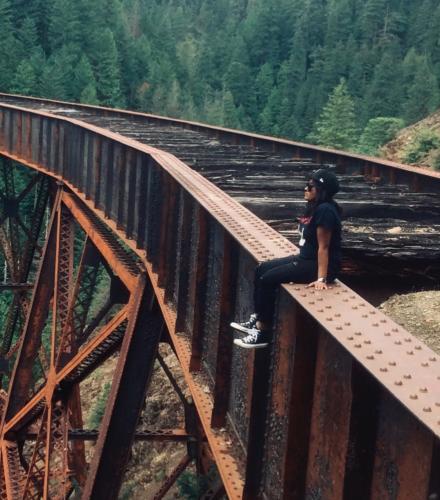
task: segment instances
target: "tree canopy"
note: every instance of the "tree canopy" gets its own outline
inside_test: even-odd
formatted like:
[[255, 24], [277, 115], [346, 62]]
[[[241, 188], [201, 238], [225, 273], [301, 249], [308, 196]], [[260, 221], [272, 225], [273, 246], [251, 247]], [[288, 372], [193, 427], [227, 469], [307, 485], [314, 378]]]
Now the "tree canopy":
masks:
[[[313, 138], [329, 146], [356, 147], [359, 135], [373, 118], [405, 120], [392, 123], [413, 123], [431, 112], [440, 105], [440, 6], [437, 0], [402, 2], [398, 0], [212, 0], [92, 0], [0, 0], [0, 90], [114, 106], [126, 106], [155, 113], [203, 121], [301, 140]], [[326, 139], [332, 111], [343, 96], [350, 103], [351, 143], [334, 137]]]

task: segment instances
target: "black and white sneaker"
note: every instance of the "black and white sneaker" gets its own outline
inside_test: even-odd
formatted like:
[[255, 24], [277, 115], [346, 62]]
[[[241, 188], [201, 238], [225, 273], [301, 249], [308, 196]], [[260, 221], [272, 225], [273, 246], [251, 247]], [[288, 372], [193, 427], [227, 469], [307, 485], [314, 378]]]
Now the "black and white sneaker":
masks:
[[254, 329], [255, 329], [257, 321], [257, 314], [253, 313], [252, 315], [251, 313], [249, 320], [246, 322], [239, 323], [235, 322], [230, 323], [230, 326], [234, 329], [244, 333], [249, 333], [249, 330]]
[[255, 328], [247, 330], [248, 335], [241, 339], [234, 339], [234, 344], [240, 347], [248, 349], [253, 349], [264, 348], [268, 346], [269, 342], [268, 336], [269, 337], [268, 333]]

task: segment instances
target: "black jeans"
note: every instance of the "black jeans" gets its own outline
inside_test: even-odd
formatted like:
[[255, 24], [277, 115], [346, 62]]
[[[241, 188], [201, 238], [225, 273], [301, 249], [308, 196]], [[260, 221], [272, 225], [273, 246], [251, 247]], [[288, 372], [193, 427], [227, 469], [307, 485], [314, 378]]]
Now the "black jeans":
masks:
[[275, 298], [277, 289], [280, 284], [292, 282], [299, 283], [309, 283], [317, 279], [317, 261], [300, 259], [296, 256], [290, 256], [288, 257], [275, 259], [262, 263], [257, 267], [255, 275], [254, 300], [254, 306], [259, 320], [263, 322], [271, 322], [273, 318]]

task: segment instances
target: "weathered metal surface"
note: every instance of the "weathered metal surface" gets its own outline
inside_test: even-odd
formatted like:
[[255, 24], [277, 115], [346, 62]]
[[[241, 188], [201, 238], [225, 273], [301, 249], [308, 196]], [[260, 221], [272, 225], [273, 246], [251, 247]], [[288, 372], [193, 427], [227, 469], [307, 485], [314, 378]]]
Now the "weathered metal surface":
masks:
[[138, 284], [128, 305], [129, 309], [129, 321], [122, 345], [110, 393], [93, 458], [83, 493], [83, 498], [96, 498], [117, 499], [130, 454], [132, 443], [153, 368], [157, 349], [160, 337], [161, 323], [152, 311], [153, 300], [151, 287], [147, 284], [145, 275], [140, 274]]
[[[0, 153], [53, 177], [73, 191], [63, 195], [63, 202], [113, 271], [132, 294], [139, 273], [144, 269], [171, 339], [228, 496], [234, 498], [279, 495], [275, 498], [334, 498], [356, 489], [356, 474], [363, 463], [371, 479], [366, 486], [373, 491], [381, 491], [383, 456], [389, 456], [406, 472], [406, 450], [396, 447], [393, 435], [382, 430], [388, 425], [386, 412], [372, 412], [373, 426], [361, 419], [363, 386], [356, 377], [367, 380], [376, 395], [389, 390], [398, 420], [418, 423], [413, 435], [424, 437], [417, 455], [423, 457], [423, 472], [416, 476], [423, 492], [436, 493], [435, 471], [437, 443], [440, 432], [440, 408], [438, 398], [440, 377], [438, 356], [342, 284], [322, 293], [292, 285], [284, 286], [278, 307], [273, 352], [251, 353], [234, 348], [228, 326], [231, 317], [249, 314], [253, 271], [258, 261], [293, 254], [296, 248], [258, 218], [175, 157], [99, 127], [45, 113], [22, 110], [0, 104]], [[128, 308], [124, 308], [77, 354], [50, 380], [52, 387], [75, 384], [120, 346], [127, 324]], [[106, 432], [99, 436], [101, 445], [87, 488], [104, 487], [100, 471], [119, 461], [101, 450], [118, 437], [111, 434], [112, 416], [110, 408], [105, 419]], [[35, 395], [18, 414], [8, 416], [3, 432], [17, 430], [42, 413], [41, 402], [47, 391]], [[142, 265], [127, 263], [125, 253], [111, 242], [111, 234], [118, 234], [139, 257]], [[131, 423], [124, 431], [124, 458], [135, 431]], [[115, 388], [110, 404], [117, 409], [127, 395]], [[10, 130], [20, 128], [26, 140], [12, 142]], [[370, 450], [359, 436], [363, 433], [378, 439]], [[121, 361], [119, 375], [130, 369]], [[15, 451], [12, 447], [9, 464], [14, 464]], [[114, 190], [115, 178], [120, 185], [122, 193]], [[402, 482], [404, 490], [411, 492], [411, 485]], [[321, 149], [320, 155], [334, 154]], [[272, 456], [271, 451], [281, 441]]]

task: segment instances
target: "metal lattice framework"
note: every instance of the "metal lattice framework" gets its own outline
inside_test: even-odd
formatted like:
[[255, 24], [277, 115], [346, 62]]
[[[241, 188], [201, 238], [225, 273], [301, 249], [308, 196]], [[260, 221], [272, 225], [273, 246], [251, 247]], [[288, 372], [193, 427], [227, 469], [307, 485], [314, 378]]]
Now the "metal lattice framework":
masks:
[[[187, 452], [155, 497], [161, 499], [192, 459], [205, 472], [209, 462], [215, 462], [221, 479], [204, 498], [219, 498], [225, 491], [229, 498], [370, 498], [423, 499], [439, 492], [440, 436], [439, 360], [437, 355], [341, 283], [324, 296], [301, 286], [283, 286], [277, 308], [273, 349], [249, 353], [234, 349], [228, 325], [232, 317], [249, 312], [254, 264], [261, 260], [291, 254], [296, 249], [271, 228], [173, 156], [82, 121], [0, 103], [0, 155], [36, 170], [45, 194], [38, 213], [42, 222], [47, 200], [51, 199], [51, 216], [32, 294], [25, 307], [26, 320], [10, 337], [19, 340], [7, 393], [0, 394], [2, 417], [0, 488], [2, 498], [66, 498], [81, 491], [82, 498], [117, 498], [134, 439], [187, 441]], [[192, 399], [181, 397], [185, 412], [185, 429], [143, 434], [136, 430], [160, 341], [168, 341], [176, 353]], [[83, 428], [79, 383], [117, 351], [118, 359], [101, 427], [96, 430]], [[374, 162], [377, 176], [382, 168], [391, 184], [397, 176], [419, 179], [415, 170]], [[109, 277], [108, 297], [97, 309], [93, 307], [94, 291], [102, 271]], [[114, 114], [118, 119], [159, 121], [155, 117], [84, 107], [93, 116]], [[229, 139], [277, 144], [274, 140], [215, 129]], [[4, 254], [9, 269], [16, 269], [17, 254], [4, 238]], [[316, 155], [347, 159], [348, 154], [316, 149]], [[365, 167], [366, 158], [352, 157], [352, 169]], [[83, 443], [96, 440], [93, 457], [88, 457]], [[16, 274], [20, 294], [28, 274]], [[38, 228], [29, 241], [38, 242]], [[201, 125], [180, 124], [194, 129]]]

